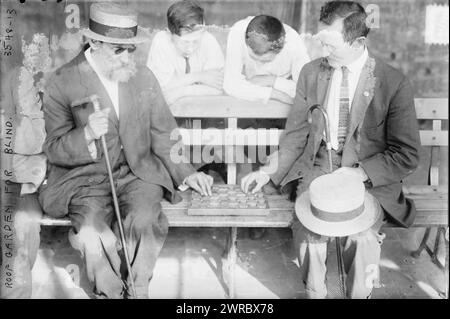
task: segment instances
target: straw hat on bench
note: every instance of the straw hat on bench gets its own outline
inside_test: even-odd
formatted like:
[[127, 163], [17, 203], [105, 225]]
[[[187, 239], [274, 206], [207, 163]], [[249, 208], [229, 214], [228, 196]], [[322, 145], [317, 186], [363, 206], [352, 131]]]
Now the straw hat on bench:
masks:
[[367, 192], [361, 179], [356, 176], [344, 173], [332, 173], [318, 177], [311, 182], [309, 189], [299, 196], [295, 205], [295, 210], [298, 218], [303, 225], [313, 232], [322, 235], [336, 237], [342, 237], [352, 235], [366, 230], [373, 226], [382, 213], [381, 208], [376, 199], [371, 194]]

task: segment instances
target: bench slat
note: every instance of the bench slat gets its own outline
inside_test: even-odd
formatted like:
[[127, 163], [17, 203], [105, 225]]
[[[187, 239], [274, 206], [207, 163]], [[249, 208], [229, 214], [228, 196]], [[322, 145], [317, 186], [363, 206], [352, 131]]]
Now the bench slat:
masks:
[[[284, 130], [280, 129], [250, 129], [233, 131], [225, 129], [203, 129], [188, 129], [180, 128], [179, 132], [185, 145], [229, 145], [233, 146], [252, 145], [279, 145], [279, 139]], [[419, 130], [421, 145], [424, 146], [448, 146], [448, 131]]]
[[429, 119], [444, 120], [448, 120], [448, 99], [444, 98], [419, 98], [415, 100], [415, 104], [416, 114], [418, 119]]
[[[285, 118], [289, 115], [290, 105], [271, 100], [266, 104], [241, 100], [228, 96], [199, 96], [197, 97], [186, 97], [179, 100], [170, 106], [172, 113], [175, 117], [196, 118], [228, 118], [232, 117], [239, 118]], [[418, 98], [414, 100], [417, 117], [419, 119], [425, 119], [448, 120], [448, 99], [444, 98]]]
[[286, 118], [289, 113], [291, 105], [286, 104], [271, 99], [267, 104], [242, 100], [229, 96], [198, 96], [196, 97], [186, 97], [179, 100], [170, 106], [170, 109], [174, 117], [189, 118], [271, 118], [275, 119], [280, 118]]
[[421, 145], [424, 146], [448, 146], [448, 131], [438, 131], [424, 130], [420, 130], [419, 133], [420, 133], [420, 137]]
[[448, 186], [446, 185], [403, 185], [403, 191], [406, 196], [423, 196], [427, 197], [429, 195], [441, 197], [439, 196], [448, 196]]
[[[288, 200], [287, 195], [267, 195], [269, 206], [271, 211], [269, 215], [265, 216], [195, 216], [187, 214], [189, 192], [182, 193], [183, 201], [177, 204], [173, 205], [166, 201], [162, 201], [162, 208], [168, 218], [170, 227], [288, 227], [292, 224], [293, 218], [294, 203]], [[414, 200], [418, 213], [413, 226], [416, 227], [448, 224], [448, 194], [434, 191], [429, 187], [424, 189], [429, 192], [416, 194], [411, 193], [407, 196]], [[53, 219], [45, 215], [41, 222], [42, 225], [51, 226], [70, 226], [70, 221], [67, 219]], [[408, 191], [417, 191], [417, 188], [409, 188]]]
[[[280, 228], [292, 226], [293, 214], [292, 210], [279, 210], [261, 218], [248, 216], [217, 216], [207, 219], [202, 216], [193, 216], [187, 215], [186, 210], [173, 210], [164, 211], [168, 219], [170, 227], [269, 227]], [[429, 211], [431, 210], [418, 210], [418, 212], [413, 227], [426, 227], [444, 225], [448, 225], [447, 210]], [[40, 224], [44, 226], [71, 226], [70, 220], [66, 218], [62, 219], [53, 219], [45, 215]]]
[[185, 145], [207, 145], [230, 146], [237, 146], [250, 145], [257, 146], [278, 145], [280, 136], [284, 130], [272, 129], [240, 129], [236, 130], [224, 129], [190, 129], [180, 128], [179, 132]]
[[447, 226], [448, 224], [448, 217], [447, 210], [444, 211], [440, 210], [441, 211], [418, 210], [417, 215], [414, 222], [413, 227], [423, 227], [438, 226], [443, 225]]

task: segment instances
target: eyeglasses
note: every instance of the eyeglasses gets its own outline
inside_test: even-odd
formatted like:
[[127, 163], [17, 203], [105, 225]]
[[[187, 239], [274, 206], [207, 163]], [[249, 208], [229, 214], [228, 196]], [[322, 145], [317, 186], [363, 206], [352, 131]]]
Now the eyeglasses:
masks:
[[118, 55], [122, 53], [126, 50], [130, 53], [134, 52], [136, 50], [136, 46], [135, 45], [131, 45], [126, 47], [122, 46], [113, 46], [114, 54]]

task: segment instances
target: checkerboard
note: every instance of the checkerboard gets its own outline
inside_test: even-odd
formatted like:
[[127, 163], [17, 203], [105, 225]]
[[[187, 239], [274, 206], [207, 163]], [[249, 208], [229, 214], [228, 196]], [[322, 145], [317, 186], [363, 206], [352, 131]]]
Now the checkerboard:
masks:
[[260, 191], [254, 194], [245, 194], [238, 185], [212, 185], [212, 196], [202, 196], [198, 193], [192, 190], [190, 204], [188, 208], [188, 215], [266, 215], [270, 212], [267, 200], [262, 191]]

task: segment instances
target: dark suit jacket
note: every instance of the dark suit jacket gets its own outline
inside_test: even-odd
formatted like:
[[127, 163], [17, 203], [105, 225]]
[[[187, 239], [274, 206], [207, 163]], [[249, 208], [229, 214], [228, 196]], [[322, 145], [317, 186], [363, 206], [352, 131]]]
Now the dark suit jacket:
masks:
[[106, 138], [112, 167], [119, 158], [121, 144], [127, 162], [133, 174], [145, 182], [163, 186], [166, 191], [166, 195], [173, 203], [182, 199], [174, 189], [174, 185], [180, 185], [186, 176], [196, 172], [190, 164], [175, 164], [170, 157], [171, 147], [179, 141], [170, 139], [171, 134], [177, 125], [163, 97], [158, 82], [150, 70], [144, 66], [139, 68], [137, 74], [126, 83], [119, 83], [119, 121], [107, 92], [97, 75], [88, 63], [83, 50], [76, 58], [56, 71], [49, 80], [44, 98], [44, 112], [47, 136], [44, 146], [44, 151], [48, 158], [49, 163], [47, 184], [40, 193], [40, 201], [45, 211], [52, 216], [64, 216], [67, 212], [70, 200], [79, 187], [107, 181], [107, 172], [100, 140], [96, 140], [97, 158], [93, 160], [88, 150], [84, 134], [84, 128], [93, 109], [92, 103], [87, 103], [80, 106], [70, 107], [73, 101], [95, 94], [99, 95], [101, 108], [111, 108], [109, 129]]
[[[405, 198], [402, 192], [402, 179], [414, 171], [418, 164], [418, 153], [420, 142], [414, 104], [412, 88], [405, 76], [380, 60], [370, 56], [363, 68], [351, 107], [349, 131], [344, 147], [342, 158], [342, 166], [352, 167], [358, 161], [369, 177], [373, 186], [367, 190], [375, 196], [394, 223], [406, 227], [412, 225], [415, 215], [415, 209], [413, 203]], [[321, 58], [310, 62], [304, 66], [299, 77], [295, 100], [286, 123], [286, 129], [280, 141], [278, 168], [271, 178], [275, 185], [281, 185], [282, 189], [291, 182], [306, 174], [313, 167], [315, 158], [321, 142], [324, 123], [319, 111], [313, 111], [312, 124], [308, 123], [307, 116], [308, 108], [315, 104], [326, 105], [326, 97], [333, 70], [325, 59]]]

